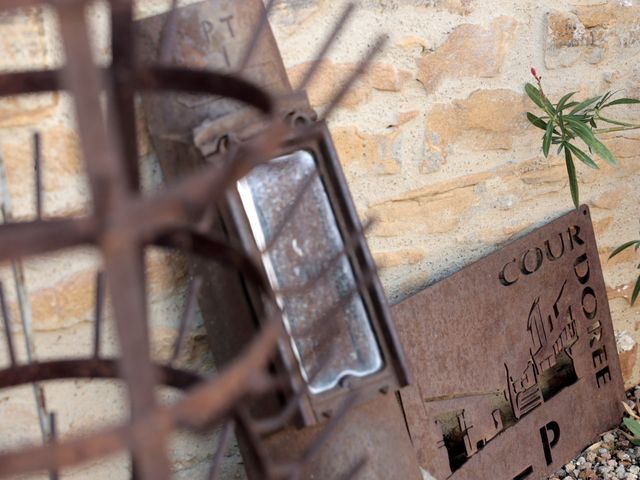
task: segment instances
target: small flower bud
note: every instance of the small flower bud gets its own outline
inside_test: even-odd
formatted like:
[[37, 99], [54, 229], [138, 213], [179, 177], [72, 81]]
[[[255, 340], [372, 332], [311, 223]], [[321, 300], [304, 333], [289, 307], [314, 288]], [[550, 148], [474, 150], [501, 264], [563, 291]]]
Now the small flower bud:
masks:
[[537, 79], [538, 77], [536, 69], [533, 66], [531, 69], [531, 73], [533, 77]]

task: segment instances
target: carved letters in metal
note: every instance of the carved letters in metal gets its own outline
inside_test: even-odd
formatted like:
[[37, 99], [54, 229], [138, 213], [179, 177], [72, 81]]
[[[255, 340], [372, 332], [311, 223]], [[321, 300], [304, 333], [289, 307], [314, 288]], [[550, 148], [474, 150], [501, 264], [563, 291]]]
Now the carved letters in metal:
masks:
[[622, 381], [604, 283], [588, 210], [585, 206], [535, 231], [396, 306], [394, 311], [401, 337], [414, 371], [415, 384], [402, 390], [401, 397], [411, 437], [423, 468], [439, 479], [461, 479], [484, 478], [509, 479], [540, 478], [558, 469], [599, 435], [619, 422], [623, 395]]

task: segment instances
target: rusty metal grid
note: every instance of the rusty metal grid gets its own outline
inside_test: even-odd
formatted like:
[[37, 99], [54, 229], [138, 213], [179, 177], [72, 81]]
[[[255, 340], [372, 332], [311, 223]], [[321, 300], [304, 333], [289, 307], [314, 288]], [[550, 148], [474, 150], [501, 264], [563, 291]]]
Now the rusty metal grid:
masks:
[[[135, 478], [162, 480], [171, 476], [166, 442], [172, 430], [179, 428], [200, 431], [222, 423], [223, 432], [212, 463], [210, 477], [214, 479], [234, 428], [242, 431], [259, 466], [261, 478], [293, 478], [298, 477], [347, 413], [355, 398], [349, 397], [294, 460], [278, 461], [264, 448], [263, 437], [288, 425], [293, 411], [288, 404], [273, 417], [257, 418], [251, 413], [252, 399], [281, 388], [287, 380], [271, 373], [272, 357], [284, 335], [273, 293], [252, 259], [227, 241], [210, 235], [198, 227], [211, 206], [223, 198], [225, 191], [254, 166], [273, 158], [282, 137], [292, 127], [274, 116], [279, 99], [237, 73], [186, 69], [165, 64], [143, 65], [137, 61], [132, 2], [125, 0], [111, 0], [112, 40], [112, 64], [106, 68], [96, 67], [92, 58], [83, 0], [54, 0], [47, 3], [57, 12], [67, 64], [61, 69], [0, 74], [0, 94], [4, 96], [63, 90], [72, 93], [84, 163], [92, 200], [92, 213], [81, 217], [37, 219], [0, 225], [0, 261], [6, 261], [91, 244], [103, 254], [103, 273], [97, 277], [96, 320], [94, 330], [94, 354], [92, 358], [20, 364], [12, 354], [10, 366], [0, 371], [0, 388], [63, 378], [122, 378], [127, 388], [131, 422], [80, 438], [58, 441], [53, 427], [47, 444], [0, 454], [0, 476], [47, 470], [54, 479], [62, 468], [122, 450], [131, 451]], [[264, 300], [262, 327], [242, 352], [214, 377], [207, 378], [166, 365], [154, 365], [150, 359], [144, 272], [144, 248], [150, 244], [171, 248], [237, 269], [258, 286]], [[256, 110], [267, 127], [226, 155], [224, 166], [204, 165], [195, 173], [173, 180], [161, 189], [147, 194], [140, 191], [134, 102], [137, 92], [161, 92], [171, 90], [238, 100]], [[114, 360], [100, 354], [100, 329], [102, 302], [106, 291], [111, 298], [121, 356]], [[346, 84], [337, 89], [327, 114], [335, 108], [382, 44], [377, 42]], [[162, 384], [185, 390], [186, 395], [173, 405], [159, 406], [154, 389]], [[174, 349], [175, 360], [202, 280], [198, 276], [191, 285], [192, 292]], [[243, 65], [253, 56], [272, 1], [254, 26], [254, 36], [246, 48]], [[175, 37], [175, 4], [163, 27], [161, 54]], [[10, 9], [37, 5], [44, 2], [25, 0], [2, 0], [0, 8]], [[340, 472], [347, 479], [361, 471], [367, 459], [362, 457]], [[10, 328], [4, 329], [8, 352], [13, 352]], [[106, 94], [106, 118], [102, 114], [101, 95]], [[38, 213], [42, 211], [41, 197], [37, 180]], [[310, 81], [318, 65], [314, 62], [306, 81]], [[321, 54], [325, 52], [339, 28], [335, 29]], [[5, 326], [10, 322], [3, 307]]]

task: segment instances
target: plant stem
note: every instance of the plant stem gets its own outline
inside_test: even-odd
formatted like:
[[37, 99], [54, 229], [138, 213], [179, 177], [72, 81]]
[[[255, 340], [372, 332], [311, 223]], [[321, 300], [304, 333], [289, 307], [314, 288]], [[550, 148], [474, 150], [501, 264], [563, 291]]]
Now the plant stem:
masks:
[[615, 127], [600, 129], [593, 129], [593, 133], [596, 134], [602, 134], [615, 132], [622, 131], [626, 131], [631, 130], [640, 129], [640, 125], [635, 125], [631, 126], [627, 126]]
[[611, 124], [617, 125], [631, 129], [634, 128], [640, 128], [640, 124], [636, 124], [628, 123], [610, 119], [607, 118], [602, 116], [599, 111], [596, 111], [596, 116], [598, 119]]

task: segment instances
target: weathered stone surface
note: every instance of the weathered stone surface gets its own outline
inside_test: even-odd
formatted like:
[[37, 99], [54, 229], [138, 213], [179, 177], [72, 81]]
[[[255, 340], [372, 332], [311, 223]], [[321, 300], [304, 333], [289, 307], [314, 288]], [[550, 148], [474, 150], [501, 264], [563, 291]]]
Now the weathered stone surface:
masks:
[[[51, 287], [41, 289], [31, 292], [29, 296], [32, 310], [34, 330], [43, 331], [68, 328], [73, 325], [88, 320], [92, 317], [95, 294], [95, 271], [84, 271], [72, 275]], [[13, 312], [12, 318], [17, 322], [19, 318], [17, 304], [13, 303], [11, 307]]]
[[[92, 320], [94, 313], [95, 283], [95, 269], [88, 269], [68, 275], [50, 286], [37, 289], [30, 289], [29, 296], [33, 318], [34, 329], [41, 331], [49, 331], [59, 329], [65, 329], [83, 322]], [[186, 283], [186, 267], [184, 259], [176, 254], [161, 254], [157, 251], [147, 256], [146, 269], [146, 279], [151, 303], [172, 296], [182, 296]], [[13, 322], [17, 325], [20, 320], [17, 303], [13, 300], [10, 304]], [[182, 312], [176, 310], [168, 321], [175, 326]]]
[[613, 217], [609, 216], [597, 221], [595, 219], [593, 222], [594, 231], [597, 237], [601, 237], [611, 226], [613, 221]]
[[[42, 9], [38, 7], [34, 7], [15, 12], [0, 12], [0, 70], [24, 70], [49, 65], [49, 54], [44, 33], [44, 23]], [[54, 113], [58, 102], [58, 94], [40, 94], [36, 95], [25, 95], [0, 99], [0, 127], [16, 126], [31, 124], [40, 121]]]
[[507, 150], [512, 148], [514, 135], [522, 135], [528, 123], [524, 114], [527, 108], [524, 96], [520, 93], [511, 90], [500, 89], [496, 90], [476, 90], [465, 100], [455, 100], [449, 104], [435, 104], [427, 116], [426, 128], [431, 133], [427, 137], [427, 151], [440, 153], [445, 159], [451, 146], [460, 146], [474, 151], [495, 150]]
[[[633, 158], [638, 156], [638, 152], [640, 152], [640, 136], [636, 135], [631, 136], [608, 134], [610, 135], [602, 135], [602, 140], [616, 157], [618, 160]], [[615, 114], [610, 116], [616, 118]], [[603, 113], [603, 115], [607, 115]]]
[[406, 265], [413, 265], [417, 263], [425, 257], [425, 252], [420, 249], [410, 248], [405, 249], [383, 250], [373, 250], [373, 254], [376, 265], [379, 269], [390, 268]]
[[637, 27], [640, 16], [640, 8], [631, 2], [622, 2], [615, 0], [606, 2], [583, 3], [573, 12], [552, 11], [546, 15], [546, 25], [545, 64], [549, 69], [567, 67], [573, 65], [581, 59], [592, 64], [600, 63], [605, 53], [621, 48], [633, 48], [637, 49], [640, 45], [640, 32]]
[[[77, 135], [73, 129], [67, 126], [58, 124], [41, 130], [42, 168], [42, 188], [44, 193], [43, 206], [45, 215], [78, 214], [86, 209], [88, 200], [83, 174], [83, 162], [81, 158]], [[33, 138], [30, 131], [24, 131], [17, 135], [9, 135], [0, 138], [8, 183], [16, 217], [21, 219], [34, 214], [34, 193]]]
[[[373, 91], [399, 92], [410, 77], [409, 73], [387, 63], [373, 63], [362, 77], [356, 83], [342, 101], [341, 106], [345, 108], [352, 108], [366, 101]], [[308, 89], [309, 98], [312, 106], [317, 107], [325, 105], [332, 99], [340, 85], [344, 83], [357, 67], [356, 63], [334, 63], [328, 60], [323, 60], [315, 76]], [[299, 84], [311, 64], [310, 62], [297, 65], [287, 70], [291, 83], [295, 86]]]
[[475, 0], [447, 0], [446, 3], [447, 9], [453, 13], [456, 13], [460, 15], [468, 15], [473, 12]]
[[[616, 335], [616, 340], [622, 374], [624, 379], [632, 379], [638, 355], [638, 345], [628, 332], [622, 331]], [[637, 383], [633, 382], [625, 382], [625, 388], [632, 388]]]
[[637, 44], [640, 39], [640, 33], [637, 28], [637, 23], [640, 16], [640, 7], [634, 2], [628, 2], [617, 0], [610, 0], [604, 5], [592, 5], [582, 6], [576, 9], [577, 16], [586, 28], [591, 29], [595, 35], [617, 41], [612, 46], [630, 47]]
[[547, 68], [551, 69], [571, 66], [579, 60], [583, 53], [583, 49], [578, 47], [583, 47], [592, 44], [592, 40], [585, 27], [580, 21], [576, 15], [571, 13], [553, 11], [546, 15], [546, 32], [545, 55], [545, 64]]
[[468, 15], [473, 12], [477, 0], [421, 0], [417, 2], [413, 0], [360, 0], [359, 6], [364, 6], [371, 9], [382, 9], [386, 11], [390, 9], [397, 10], [401, 7], [411, 7], [419, 12], [426, 10], [447, 11], [454, 14], [461, 15]]
[[432, 53], [425, 54], [418, 61], [418, 78], [428, 93], [433, 92], [443, 80], [449, 77], [494, 77], [499, 74], [506, 53], [515, 33], [517, 22], [514, 18], [503, 16], [495, 19], [487, 29], [479, 25], [467, 24], [459, 26], [450, 34], [445, 42]]
[[415, 235], [438, 234], [450, 232], [459, 226], [462, 216], [478, 203], [478, 198], [472, 185], [455, 187], [440, 184], [436, 186], [407, 193], [396, 198], [373, 205], [367, 214], [376, 220], [372, 231], [372, 235], [383, 237], [398, 237]]
[[173, 295], [180, 294], [186, 285], [187, 275], [187, 266], [186, 259], [180, 254], [173, 252], [171, 253], [157, 249], [153, 249], [146, 257], [146, 278], [149, 288], [150, 294], [154, 297], [169, 297]]
[[335, 147], [341, 162], [346, 169], [354, 167], [362, 169], [372, 174], [380, 174], [385, 175], [398, 173], [400, 169], [400, 160], [395, 153], [402, 139], [400, 130], [395, 129], [391, 133], [376, 135], [365, 133], [354, 127], [337, 128], [332, 131]]
[[629, 188], [624, 186], [616, 188], [606, 191], [592, 200], [591, 205], [594, 207], [602, 209], [611, 210], [616, 208], [620, 206], [621, 201], [629, 194]]

